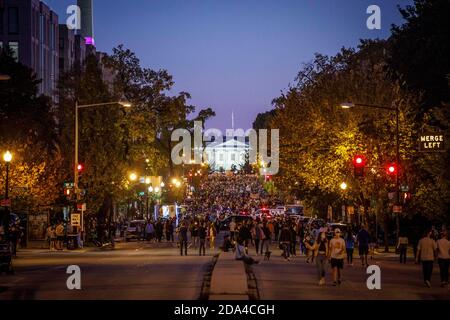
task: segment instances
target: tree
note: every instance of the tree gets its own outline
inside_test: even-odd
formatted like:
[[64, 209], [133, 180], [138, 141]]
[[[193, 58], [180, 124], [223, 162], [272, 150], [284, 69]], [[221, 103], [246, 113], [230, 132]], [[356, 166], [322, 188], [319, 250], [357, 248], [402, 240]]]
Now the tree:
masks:
[[423, 92], [423, 98], [419, 111], [420, 115], [434, 107], [450, 102], [450, 94], [448, 78], [450, 71], [450, 40], [450, 19], [447, 18], [450, 11], [450, 2], [446, 0], [415, 0], [414, 5], [410, 5], [405, 8], [398, 8], [406, 23], [400, 26], [393, 25], [392, 32], [390, 54], [388, 61], [390, 72], [393, 77], [404, 82], [405, 87], [415, 92]]
[[[416, 96], [403, 90], [398, 83], [390, 80], [385, 70], [385, 52], [387, 44], [383, 41], [363, 41], [357, 50], [351, 49], [343, 49], [337, 55], [330, 57], [317, 54], [313, 62], [306, 64], [298, 74], [296, 85], [274, 101], [276, 108], [276, 113], [270, 124], [271, 128], [280, 128], [280, 174], [274, 178], [278, 186], [291, 190], [307, 201], [321, 216], [325, 216], [328, 204], [337, 208], [346, 202], [369, 207], [372, 199], [382, 199], [380, 211], [384, 213], [386, 229], [390, 218], [388, 196], [394, 185], [386, 176], [383, 168], [386, 163], [395, 159], [395, 118], [393, 113], [370, 109], [356, 108], [347, 113], [339, 107], [341, 102], [348, 101], [400, 108], [401, 151], [402, 165], [408, 163], [414, 152], [412, 137], [413, 121], [413, 108], [419, 104]], [[352, 157], [358, 153], [364, 154], [369, 161], [368, 166], [381, 169], [366, 172], [365, 178], [361, 180], [354, 177], [352, 171]], [[343, 180], [350, 186], [345, 193], [339, 188]], [[403, 171], [404, 178], [408, 176], [409, 172]]]
[[[11, 79], [7, 81], [0, 81], [0, 134], [1, 138], [0, 147], [2, 151], [10, 150], [14, 156], [10, 172], [10, 192], [13, 203], [13, 210], [17, 211], [26, 210], [38, 210], [43, 206], [53, 205], [62, 191], [62, 183], [60, 186], [60, 172], [61, 156], [57, 134], [55, 130], [56, 124], [50, 98], [38, 94], [39, 81], [31, 69], [17, 62], [11, 57], [10, 52], [3, 50], [0, 56], [0, 73], [9, 75]], [[0, 183], [4, 186], [4, 176], [3, 173], [0, 177]], [[20, 192], [16, 191], [19, 186]]]

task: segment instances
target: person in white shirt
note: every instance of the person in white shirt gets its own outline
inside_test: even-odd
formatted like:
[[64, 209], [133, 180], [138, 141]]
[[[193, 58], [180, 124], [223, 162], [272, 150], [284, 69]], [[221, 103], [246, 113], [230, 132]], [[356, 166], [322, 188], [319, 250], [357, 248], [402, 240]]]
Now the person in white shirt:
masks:
[[443, 231], [441, 235], [441, 239], [438, 240], [437, 243], [438, 263], [440, 268], [441, 286], [444, 287], [448, 285], [449, 270], [450, 260], [450, 242], [448, 239], [448, 235], [447, 231]]
[[431, 278], [433, 269], [433, 265], [437, 248], [436, 242], [431, 238], [432, 231], [427, 231], [424, 236], [419, 242], [418, 247], [418, 252], [416, 260], [421, 262], [422, 264], [424, 282], [426, 287], [431, 288]]
[[331, 239], [329, 246], [328, 254], [331, 264], [333, 271], [333, 280], [334, 278], [333, 286], [340, 285], [342, 277], [342, 272], [345, 256], [346, 258], [346, 246], [345, 242], [343, 238], [341, 238], [341, 233], [340, 229], [335, 229], [335, 235], [333, 239]]

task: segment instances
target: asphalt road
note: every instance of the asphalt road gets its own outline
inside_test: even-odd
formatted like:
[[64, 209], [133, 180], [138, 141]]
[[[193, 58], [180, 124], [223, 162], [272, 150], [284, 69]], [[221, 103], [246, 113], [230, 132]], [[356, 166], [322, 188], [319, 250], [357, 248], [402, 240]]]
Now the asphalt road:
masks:
[[326, 277], [327, 285], [319, 288], [316, 268], [315, 264], [307, 264], [304, 257], [295, 257], [288, 263], [281, 258], [279, 250], [275, 249], [269, 262], [263, 261], [258, 265], [252, 267], [258, 281], [259, 294], [262, 300], [280, 299], [287, 300], [402, 300], [450, 300], [450, 288], [440, 288], [439, 266], [435, 262], [432, 280], [432, 288], [425, 288], [423, 284], [421, 267], [410, 260], [407, 265], [399, 265], [396, 256], [392, 254], [387, 256], [379, 255], [368, 264], [379, 265], [381, 272], [381, 290], [368, 290], [367, 285], [367, 280], [369, 276], [361, 265], [360, 260], [355, 256], [354, 266], [345, 266], [343, 272], [343, 283], [338, 287], [332, 287], [332, 276], [329, 264], [328, 264]]
[[[0, 275], [0, 300], [20, 299], [33, 300], [41, 300], [54, 299], [69, 300], [73, 299], [82, 300], [124, 299], [143, 300], [188, 300], [197, 299], [200, 295], [205, 269], [212, 259], [212, 255], [207, 252], [208, 256], [200, 257], [190, 250], [189, 255], [181, 257], [177, 248], [167, 244], [153, 245], [133, 242], [125, 244], [119, 244], [117, 249], [113, 251], [61, 252], [50, 252], [43, 250], [32, 250], [19, 252], [19, 257], [13, 261], [17, 273], [12, 276]], [[82, 290], [68, 290], [66, 284], [67, 279], [70, 275], [66, 273], [68, 265], [78, 265], [81, 269], [81, 282]]]
[[[189, 249], [189, 255], [181, 257], [175, 244], [148, 244], [132, 242], [120, 244], [112, 251], [49, 252], [45, 250], [27, 250], [19, 252], [19, 258], [14, 260], [16, 275], [12, 276], [0, 275], [0, 300], [55, 300], [108, 300], [112, 299], [149, 300], [194, 300], [199, 298], [204, 275], [214, 253], [207, 250], [207, 256], [199, 257], [193, 248]], [[264, 300], [381, 300], [402, 299], [411, 300], [450, 300], [450, 288], [440, 288], [439, 283], [439, 273], [437, 263], [434, 269], [431, 290], [423, 286], [420, 266], [415, 265], [410, 259], [407, 265], [400, 265], [395, 255], [379, 255], [371, 263], [381, 267], [381, 290], [368, 290], [366, 283], [368, 276], [357, 258], [354, 266], [345, 266], [342, 286], [333, 288], [329, 265], [327, 271], [327, 285], [319, 288], [315, 264], [306, 264], [304, 257], [294, 257], [289, 263], [280, 257], [280, 251], [274, 246], [271, 261], [263, 261], [260, 256], [261, 263], [252, 267], [256, 277], [260, 298]], [[68, 265], [78, 265], [81, 269], [81, 280], [82, 290], [67, 290], [66, 281], [69, 276], [66, 272]], [[250, 247], [250, 254], [254, 256], [254, 249]]]

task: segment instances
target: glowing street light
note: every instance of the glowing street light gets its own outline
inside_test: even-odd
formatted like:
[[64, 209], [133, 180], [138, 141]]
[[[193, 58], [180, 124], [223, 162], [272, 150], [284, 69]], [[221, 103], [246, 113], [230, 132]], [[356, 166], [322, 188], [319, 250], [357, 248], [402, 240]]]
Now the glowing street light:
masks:
[[3, 156], [4, 161], [7, 163], [11, 162], [12, 160], [12, 155], [10, 151], [6, 151]]
[[348, 187], [347, 183], [343, 182], [342, 182], [340, 186], [341, 190], [345, 191], [345, 189], [346, 191]]
[[160, 186], [162, 187], [160, 188], [164, 188], [165, 186], [164, 182], [161, 182]]
[[151, 178], [147, 177], [145, 179], [145, 184], [149, 185], [151, 182]]
[[130, 181], [136, 181], [138, 177], [137, 178], [137, 174], [133, 173], [132, 172], [129, 176]]
[[154, 189], [151, 185], [148, 189], [149, 192], [152, 193], [153, 193]]
[[160, 188], [159, 187], [155, 187], [154, 190], [155, 193], [159, 193], [160, 192]]

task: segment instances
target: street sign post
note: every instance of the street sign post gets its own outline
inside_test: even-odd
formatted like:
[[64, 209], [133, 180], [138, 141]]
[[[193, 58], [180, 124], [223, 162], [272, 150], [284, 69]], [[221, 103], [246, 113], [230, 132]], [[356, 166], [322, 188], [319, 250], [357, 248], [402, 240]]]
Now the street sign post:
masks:
[[71, 216], [71, 223], [72, 227], [80, 227], [81, 225], [81, 214], [77, 213], [72, 213]]

